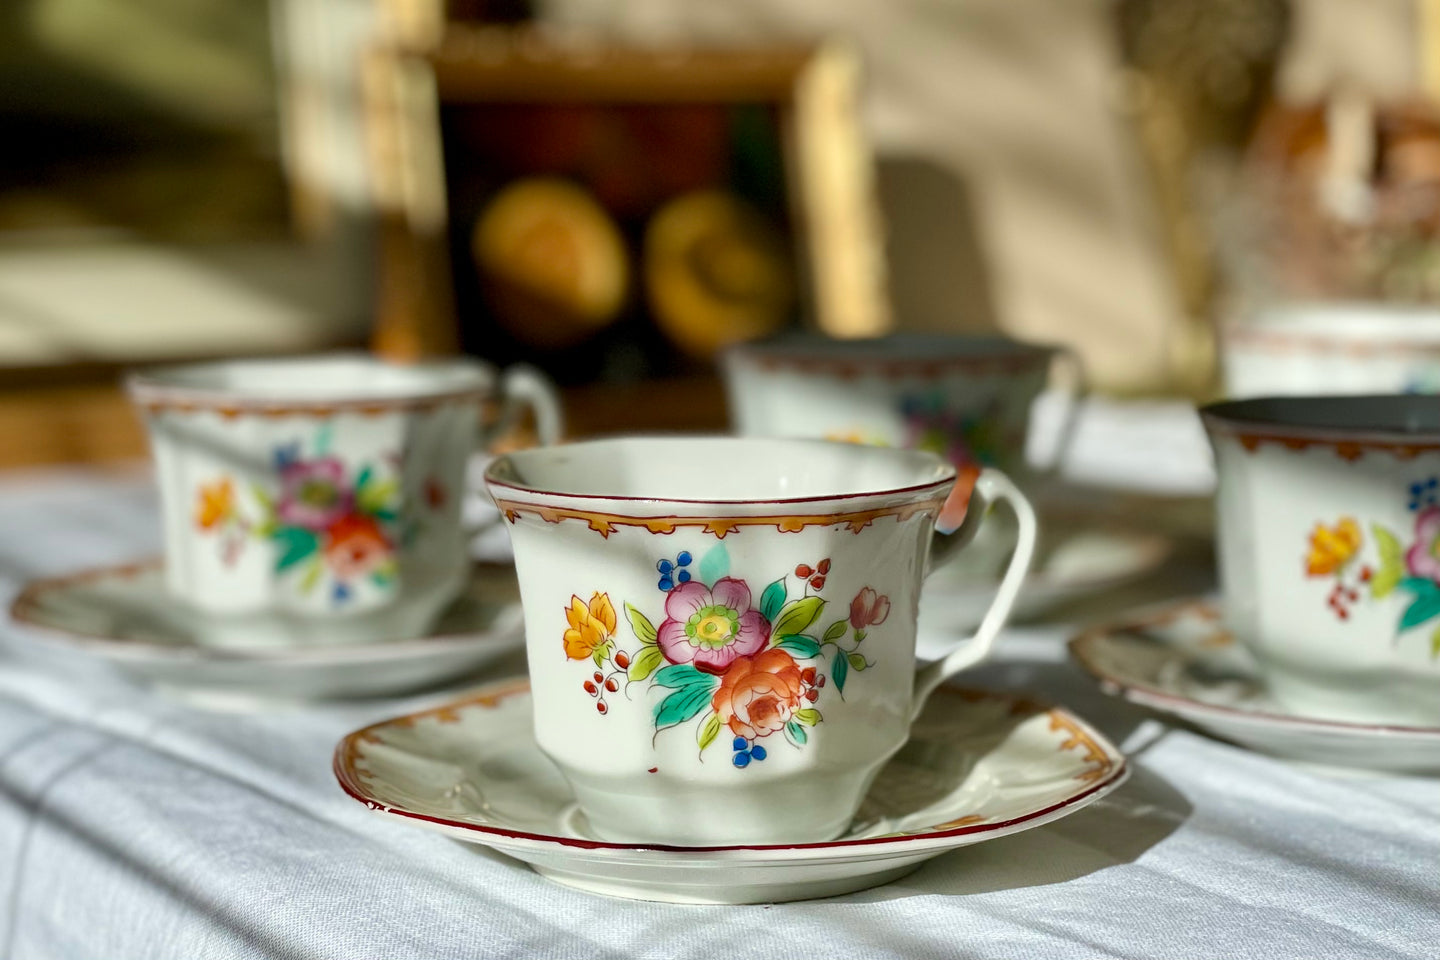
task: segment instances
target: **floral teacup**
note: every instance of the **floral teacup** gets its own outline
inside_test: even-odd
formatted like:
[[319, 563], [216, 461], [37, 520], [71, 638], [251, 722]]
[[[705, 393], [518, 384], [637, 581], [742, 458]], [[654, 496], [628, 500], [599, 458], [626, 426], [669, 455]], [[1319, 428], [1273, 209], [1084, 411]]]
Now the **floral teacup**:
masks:
[[[817, 438], [930, 451], [961, 467], [998, 467], [1031, 493], [1037, 475], [1058, 469], [1072, 436], [1086, 377], [1078, 355], [1067, 348], [1026, 343], [997, 336], [899, 334], [875, 339], [833, 340], [807, 334], [736, 345], [723, 357], [732, 428], [741, 436]], [[1069, 384], [1056, 442], [1046, 454], [1042, 468], [1032, 467], [1027, 458], [1032, 408], [1046, 386], [1057, 360], [1066, 365]], [[972, 548], [947, 573], [942, 583], [997, 576], [1015, 543], [1014, 526], [1007, 516], [987, 525]]]
[[1268, 307], [1247, 322], [1227, 324], [1220, 332], [1221, 356], [1227, 396], [1234, 399], [1269, 396], [1331, 394], [1440, 393], [1440, 309], [1381, 303], [1296, 303]]
[[422, 635], [460, 590], [467, 576], [467, 535], [460, 521], [467, 457], [510, 423], [523, 404], [533, 406], [542, 442], [554, 441], [559, 431], [559, 406], [549, 385], [534, 371], [514, 368], [501, 377], [488, 365], [468, 358], [401, 367], [358, 354], [302, 358], [219, 362], [157, 369], [133, 375], [127, 385], [148, 426], [161, 495], [167, 586], [177, 597], [207, 615], [197, 618], [197, 642], [233, 646], [370, 642]]
[[1059, 444], [1052, 459], [1058, 461], [1069, 438], [1084, 377], [1077, 355], [1068, 349], [1026, 343], [999, 337], [923, 335], [896, 335], [874, 339], [838, 340], [799, 336], [736, 345], [723, 358], [733, 427], [742, 436], [812, 437], [932, 451], [959, 466], [996, 466], [1021, 479], [1029, 472], [1025, 454], [1032, 404], [1047, 385], [1054, 360], [1061, 357], [1074, 368], [1074, 385]]
[[[820, 842], [842, 833], [879, 768], [906, 741], [910, 724], [928, 693], [944, 679], [984, 657], [1007, 616], [1033, 554], [1036, 521], [1028, 502], [998, 470], [971, 471], [957, 488], [955, 468], [932, 454], [805, 440], [703, 438], [603, 440], [507, 454], [492, 463], [485, 477], [510, 528], [523, 600], [538, 743], [571, 783], [591, 833], [610, 841], [694, 845]], [[969, 543], [992, 500], [1006, 500], [1018, 516], [1019, 541], [995, 602], [975, 636], [942, 661], [915, 672], [917, 596], [928, 569]]]
[[1414, 396], [1269, 398], [1222, 403], [1201, 410], [1217, 459], [1219, 560], [1226, 623], [1259, 660], [1274, 697], [1298, 714], [1339, 720], [1435, 726], [1440, 715], [1440, 411], [1434, 398]]

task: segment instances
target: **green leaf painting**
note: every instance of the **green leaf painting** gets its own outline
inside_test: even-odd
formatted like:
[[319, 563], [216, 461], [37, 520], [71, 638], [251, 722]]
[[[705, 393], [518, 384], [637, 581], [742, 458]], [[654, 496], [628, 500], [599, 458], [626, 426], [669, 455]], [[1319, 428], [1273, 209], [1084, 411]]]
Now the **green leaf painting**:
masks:
[[790, 602], [782, 608], [772, 626], [772, 636], [784, 637], [803, 633], [821, 614], [826, 601], [816, 596], [811, 596]]
[[775, 646], [786, 651], [799, 658], [806, 659], [813, 658], [819, 655], [821, 648], [821, 644], [810, 636], [797, 636], [793, 635], [782, 638]]
[[626, 614], [636, 638], [643, 644], [653, 646], [657, 641], [657, 631], [654, 625], [638, 610], [632, 604], [626, 603], [625, 608]]
[[702, 672], [692, 665], [688, 664], [669, 665], [655, 674], [654, 682], [662, 686], [678, 689], [682, 689], [689, 686], [709, 684], [713, 688], [720, 681], [714, 675]]
[[1400, 542], [1392, 532], [1378, 524], [1373, 524], [1371, 530], [1377, 547], [1379, 567], [1372, 577], [1370, 587], [1372, 597], [1379, 599], [1389, 595], [1396, 587], [1404, 576], [1403, 552]]
[[302, 594], [309, 594], [319, 582], [324, 570], [324, 564], [317, 558], [313, 558], [307, 565], [299, 584], [299, 589]]
[[627, 678], [633, 682], [645, 680], [665, 661], [657, 646], [651, 645], [643, 648], [631, 661], [627, 669]]
[[1400, 630], [1410, 629], [1440, 615], [1440, 589], [1434, 582], [1417, 578], [1407, 578], [1401, 583], [1404, 589], [1414, 594], [1415, 598], [1403, 614], [1400, 623]]
[[706, 722], [697, 729], [697, 745], [702, 751], [716, 739], [722, 725], [719, 715], [712, 712]]
[[614, 646], [613, 641], [597, 646], [591, 656], [597, 667], [603, 667], [606, 660], [612, 656]]
[[398, 494], [398, 480], [391, 478], [383, 481], [370, 483], [356, 490], [355, 502], [358, 508], [364, 513], [371, 514], [391, 508]]
[[710, 701], [713, 689], [699, 684], [679, 688], [667, 696], [655, 707], [654, 717], [657, 731], [693, 719]]
[[729, 575], [730, 569], [730, 557], [727, 549], [723, 543], [717, 543], [701, 558], [698, 569], [701, 582], [708, 587], [713, 587], [717, 581]]
[[275, 529], [272, 539], [276, 546], [275, 568], [277, 573], [284, 572], [314, 554], [318, 548], [318, 537], [313, 531], [299, 527], [285, 526]]
[[760, 605], [760, 611], [767, 621], [774, 622], [785, 603], [787, 595], [785, 578], [781, 577], [767, 586], [762, 595]]
[[842, 695], [848, 675], [849, 667], [847, 655], [844, 651], [837, 651], [831, 663], [831, 677], [836, 688]]

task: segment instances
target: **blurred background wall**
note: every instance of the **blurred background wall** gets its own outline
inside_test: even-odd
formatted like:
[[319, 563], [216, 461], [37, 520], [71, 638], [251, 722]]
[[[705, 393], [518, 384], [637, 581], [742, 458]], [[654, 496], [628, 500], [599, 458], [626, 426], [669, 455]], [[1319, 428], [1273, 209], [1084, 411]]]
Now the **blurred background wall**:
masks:
[[[1418, 41], [1436, 22], [1432, 0], [915, 0], [733, 0], [718, 5], [663, 0], [468, 3], [470, 15], [521, 16], [627, 43], [767, 43], [839, 35], [860, 49], [866, 72], [860, 121], [875, 154], [874, 192], [883, 215], [887, 287], [896, 324], [902, 328], [1004, 331], [1078, 346], [1098, 386], [1116, 393], [1204, 394], [1214, 375], [1203, 225], [1176, 170], [1218, 144], [1237, 148], [1238, 133], [1175, 137], [1155, 118], [1211, 110], [1249, 115], [1273, 77], [1281, 94], [1311, 97], [1342, 83], [1388, 93], [1425, 82]], [[12, 0], [0, 6], [0, 261], [0, 420], [16, 409], [14, 390], [72, 389], [74, 430], [93, 430], [103, 398], [78, 371], [177, 357], [366, 344], [376, 311], [373, 185], [367, 162], [359, 61], [363, 51], [408, 25], [435, 18], [432, 4], [398, 0]]]

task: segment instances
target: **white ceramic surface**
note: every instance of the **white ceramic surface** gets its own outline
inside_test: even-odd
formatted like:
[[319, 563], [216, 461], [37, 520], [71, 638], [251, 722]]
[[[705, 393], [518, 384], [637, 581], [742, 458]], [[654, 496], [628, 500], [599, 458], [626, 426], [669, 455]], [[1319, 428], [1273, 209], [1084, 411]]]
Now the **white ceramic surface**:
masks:
[[743, 344], [730, 349], [722, 358], [732, 426], [741, 436], [822, 438], [931, 451], [958, 465], [998, 466], [1019, 480], [1029, 471], [1024, 456], [1032, 406], [1046, 384], [1055, 358], [1062, 357], [1075, 368], [1076, 390], [1071, 394], [1060, 435], [1061, 454], [1070, 436], [1083, 375], [1077, 356], [1067, 350], [992, 337], [901, 335], [868, 340], [824, 340], [812, 337]]
[[430, 635], [369, 644], [227, 650], [197, 641], [200, 615], [175, 602], [165, 587], [159, 562], [93, 570], [28, 584], [12, 603], [11, 618], [25, 630], [14, 632], [32, 654], [64, 665], [72, 656], [109, 664], [141, 680], [189, 691], [249, 698], [302, 699], [375, 696], [400, 693], [466, 675], [520, 647], [523, 627], [513, 567], [480, 565], [467, 589], [444, 613]]
[[[511, 422], [522, 406], [533, 407], [542, 443], [559, 438], [559, 404], [541, 375], [523, 368], [500, 374], [483, 362], [463, 358], [402, 367], [360, 354], [231, 361], [164, 368], [132, 375], [128, 387], [148, 426], [161, 496], [167, 586], [176, 597], [206, 615], [193, 623], [198, 642], [244, 647], [381, 641], [425, 633], [465, 583], [467, 533], [460, 521], [467, 458]], [[499, 407], [500, 414], [481, 425], [484, 406]]]
[[[508, 454], [490, 464], [485, 481], [509, 526], [521, 585], [539, 745], [564, 772], [598, 835], [616, 841], [698, 844], [828, 840], [845, 829], [873, 776], [907, 738], [909, 722], [927, 694], [944, 678], [986, 656], [1014, 600], [1035, 546], [1034, 511], [1003, 475], [987, 468], [975, 480], [967, 512], [954, 468], [931, 454], [801, 439], [653, 438], [580, 443]], [[1019, 545], [990, 612], [971, 641], [916, 675], [916, 613], [921, 579], [937, 557], [963, 550], [995, 500], [1005, 500], [1019, 518]], [[725, 809], [725, 816], [676, 816], [674, 810]], [[954, 516], [941, 509], [954, 489], [960, 490]]]
[[[1173, 543], [1165, 536], [1123, 529], [1056, 525], [1046, 519], [1035, 564], [1026, 578], [1011, 612], [1011, 622], [1037, 618], [1064, 604], [1130, 584], [1158, 570], [1171, 554]], [[919, 623], [922, 634], [932, 631], [953, 632], [972, 629], [980, 623], [1000, 587], [999, 577], [979, 578], [954, 564], [937, 569], [925, 582], [920, 598]]]
[[[941, 689], [918, 719], [912, 740], [883, 770], [841, 838], [825, 843], [680, 848], [599, 841], [579, 809], [564, 777], [536, 748], [529, 691], [524, 681], [488, 688], [458, 703], [371, 726], [347, 736], [336, 748], [334, 771], [345, 792], [371, 809], [514, 857], [559, 883], [606, 895], [683, 903], [757, 903], [833, 896], [888, 882], [951, 849], [1019, 832], [1063, 817], [1115, 789], [1129, 773], [1117, 749], [1073, 714], [1010, 697]], [[667, 816], [726, 816], [725, 806], [669, 809]]]
[[1440, 407], [1431, 397], [1396, 396], [1252, 400], [1213, 405], [1201, 411], [1217, 460], [1218, 559], [1226, 623], [1259, 660], [1270, 692], [1296, 714], [1362, 722], [1430, 725], [1440, 717]]
[[1401, 726], [1334, 721], [1293, 713], [1270, 695], [1253, 658], [1222, 625], [1219, 605], [1207, 600], [1193, 600], [1119, 622], [1096, 627], [1070, 641], [1072, 655], [1099, 680], [1106, 691], [1189, 722], [1220, 737], [1257, 750], [1306, 762], [1398, 772], [1429, 773], [1440, 771], [1440, 720], [1427, 726]]
[[1221, 329], [1221, 359], [1226, 392], [1230, 398], [1294, 395], [1415, 393], [1440, 393], [1440, 309], [1373, 303], [1300, 303], [1268, 308], [1247, 321], [1228, 324]]

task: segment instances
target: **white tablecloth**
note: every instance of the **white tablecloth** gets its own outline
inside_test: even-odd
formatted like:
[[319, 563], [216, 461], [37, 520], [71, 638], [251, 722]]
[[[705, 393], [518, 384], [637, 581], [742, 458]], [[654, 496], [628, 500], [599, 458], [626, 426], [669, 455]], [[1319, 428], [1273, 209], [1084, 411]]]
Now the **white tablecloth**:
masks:
[[[100, 671], [57, 671], [19, 658], [9, 622], [0, 627], [0, 959], [45, 960], [266, 957], [644, 957], [1171, 958], [1434, 958], [1440, 955], [1440, 780], [1306, 769], [1215, 741], [1103, 696], [1065, 657], [1062, 643], [1074, 624], [1016, 627], [1005, 637], [997, 661], [968, 675], [967, 684], [1031, 690], [1078, 710], [1133, 755], [1135, 776], [1113, 796], [1050, 826], [948, 853], [895, 884], [832, 900], [755, 907], [685, 907], [600, 898], [553, 885], [514, 861], [373, 815], [342, 794], [329, 774], [332, 745], [352, 728], [446, 696], [272, 709], [260, 714], [222, 713], [163, 697]], [[155, 553], [158, 522], [146, 476], [71, 472], [0, 477], [0, 601], [30, 578]], [[1176, 569], [1170, 582], [1178, 589], [1203, 588], [1208, 572]]]

